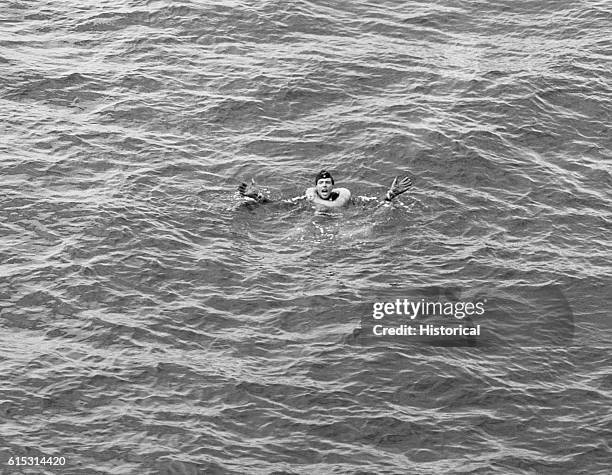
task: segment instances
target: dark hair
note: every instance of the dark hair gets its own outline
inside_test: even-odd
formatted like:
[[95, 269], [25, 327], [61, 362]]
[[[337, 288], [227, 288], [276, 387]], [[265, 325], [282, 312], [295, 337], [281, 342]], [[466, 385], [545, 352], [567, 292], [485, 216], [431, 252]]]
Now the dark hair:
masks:
[[315, 180], [315, 185], [317, 184], [320, 179], [326, 178], [330, 178], [332, 182], [332, 185], [334, 185], [334, 180], [332, 176], [329, 172], [325, 170], [322, 170], [316, 175]]

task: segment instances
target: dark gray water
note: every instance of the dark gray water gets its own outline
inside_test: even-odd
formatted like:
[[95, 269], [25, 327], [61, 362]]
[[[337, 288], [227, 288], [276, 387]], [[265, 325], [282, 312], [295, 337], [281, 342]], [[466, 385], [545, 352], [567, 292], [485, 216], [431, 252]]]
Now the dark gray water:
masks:
[[[0, 208], [0, 472], [5, 473], [130, 474], [179, 473], [293, 474], [412, 473], [608, 474], [611, 466], [611, 261], [612, 222], [610, 2], [520, 1], [474, 1], [104, 2], [8, 1], [0, 3], [0, 150], [2, 161]], [[481, 336], [474, 339], [382, 339], [367, 333], [374, 303], [402, 299], [485, 302]], [[416, 185], [388, 207], [362, 200], [342, 212], [318, 213], [306, 204], [243, 205], [235, 185], [254, 176], [276, 199], [300, 196], [323, 167], [356, 196], [381, 197], [395, 174], [412, 173]], [[65, 457], [65, 465], [32, 465], [26, 457], [44, 457]]]

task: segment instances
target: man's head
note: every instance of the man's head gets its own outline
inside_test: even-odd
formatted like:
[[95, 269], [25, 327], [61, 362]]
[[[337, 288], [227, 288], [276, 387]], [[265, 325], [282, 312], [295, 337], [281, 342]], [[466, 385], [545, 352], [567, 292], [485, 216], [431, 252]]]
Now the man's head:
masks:
[[315, 188], [318, 195], [323, 199], [328, 199], [331, 195], [334, 183], [334, 180], [331, 174], [325, 170], [321, 170], [315, 178]]

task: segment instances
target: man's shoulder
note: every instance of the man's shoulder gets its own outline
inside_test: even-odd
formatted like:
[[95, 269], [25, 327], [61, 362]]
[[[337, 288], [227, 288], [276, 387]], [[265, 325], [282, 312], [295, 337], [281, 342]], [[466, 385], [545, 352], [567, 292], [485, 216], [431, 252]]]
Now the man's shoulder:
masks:
[[345, 188], [334, 188], [332, 192], [336, 194], [336, 196], [333, 200], [335, 205], [338, 206], [343, 206], [349, 203], [349, 202], [351, 198], [351, 194], [349, 190]]
[[334, 187], [333, 192], [337, 193], [339, 198], [344, 198], [346, 199], [350, 198], [351, 194], [349, 190], [345, 188], [335, 188]]

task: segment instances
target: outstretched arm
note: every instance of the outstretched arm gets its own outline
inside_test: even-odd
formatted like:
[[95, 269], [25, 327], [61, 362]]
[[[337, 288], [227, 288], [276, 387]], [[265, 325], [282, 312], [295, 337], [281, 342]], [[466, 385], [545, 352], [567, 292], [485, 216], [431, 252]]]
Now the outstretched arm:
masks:
[[396, 176], [393, 181], [390, 187], [385, 196], [384, 200], [389, 201], [393, 200], [393, 199], [406, 191], [412, 186], [413, 182], [412, 178], [408, 176]]
[[252, 178], [250, 184], [242, 182], [238, 187], [238, 191], [241, 196], [255, 200], [258, 203], [287, 203], [296, 204], [308, 197], [304, 195], [288, 199], [273, 200], [269, 198], [269, 192], [265, 188], [263, 189], [258, 186]]

